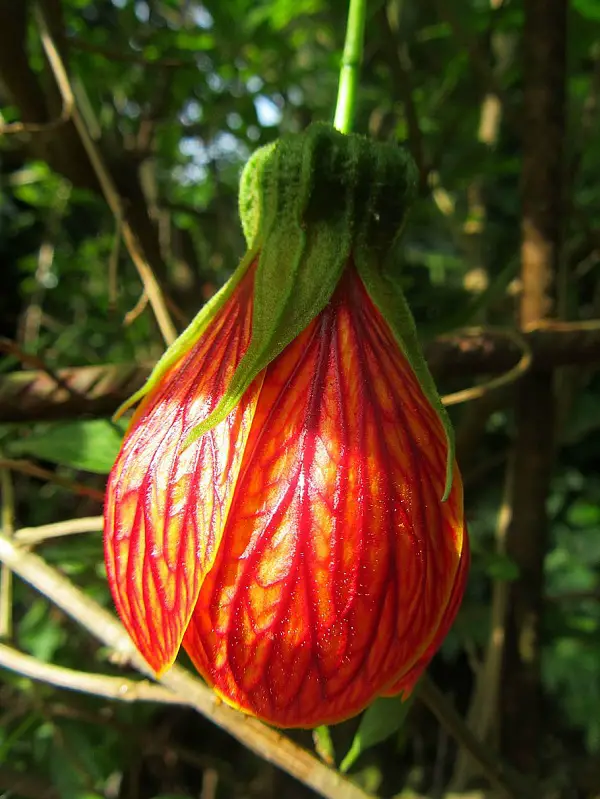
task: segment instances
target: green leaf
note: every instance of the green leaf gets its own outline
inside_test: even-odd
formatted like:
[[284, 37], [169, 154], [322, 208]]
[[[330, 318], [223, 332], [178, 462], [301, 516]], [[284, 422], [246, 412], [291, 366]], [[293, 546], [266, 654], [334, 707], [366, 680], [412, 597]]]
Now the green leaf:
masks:
[[119, 450], [126, 425], [122, 423], [115, 423], [100, 419], [50, 424], [35, 430], [24, 439], [11, 443], [9, 450], [12, 455], [27, 455], [58, 464], [99, 474], [107, 474], [111, 469]]
[[[103, 799], [100, 795], [93, 792], [92, 787], [93, 777], [87, 773], [83, 764], [79, 758], [80, 750], [68, 751], [57, 742], [52, 745], [52, 753], [49, 764], [52, 783], [61, 799]], [[85, 736], [82, 730], [81, 738], [85, 741]]]
[[600, 522], [600, 508], [594, 501], [590, 502], [580, 499], [575, 502], [569, 509], [567, 515], [568, 523], [573, 526], [582, 528], [593, 527], [597, 526]]
[[600, 21], [600, 0], [573, 0], [573, 6], [584, 18], [596, 21]]
[[20, 742], [25, 741], [30, 734], [31, 728], [37, 723], [37, 719], [35, 713], [30, 713], [10, 732], [6, 729], [2, 729], [2, 735], [0, 739], [0, 764], [6, 762], [13, 747]]
[[214, 43], [212, 34], [202, 33], [198, 34], [185, 31], [179, 31], [175, 38], [175, 45], [179, 50], [197, 52], [210, 50]]
[[407, 700], [403, 700], [401, 695], [390, 697], [382, 697], [375, 700], [367, 709], [363, 715], [358, 729], [348, 752], [340, 765], [340, 771], [347, 772], [363, 752], [395, 734], [404, 724], [412, 705], [414, 693]]
[[43, 662], [50, 662], [54, 657], [56, 652], [65, 642], [67, 638], [67, 632], [60, 620], [48, 613], [47, 601], [41, 599], [36, 599], [30, 604], [21, 621], [19, 628], [18, 639], [21, 647], [32, 654], [35, 658]]

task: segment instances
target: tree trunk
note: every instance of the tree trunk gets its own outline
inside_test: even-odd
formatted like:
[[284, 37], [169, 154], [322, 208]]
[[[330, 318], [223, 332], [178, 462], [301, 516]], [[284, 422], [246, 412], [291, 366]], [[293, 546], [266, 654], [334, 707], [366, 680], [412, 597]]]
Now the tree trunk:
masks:
[[[516, 434], [510, 466], [513, 470], [509, 500], [512, 512], [506, 540], [507, 555], [519, 566], [519, 578], [511, 585], [508, 605], [500, 712], [503, 753], [513, 765], [529, 775], [538, 772], [541, 740], [543, 734], [540, 641], [544, 580], [544, 560], [547, 549], [548, 525], [546, 506], [554, 460], [553, 434], [555, 408], [552, 370], [535, 368], [518, 386], [515, 412]], [[563, 210], [565, 103], [567, 0], [524, 0], [525, 24], [523, 47], [524, 78], [522, 196], [522, 224], [520, 325], [526, 331], [553, 313], [553, 293], [560, 253]]]

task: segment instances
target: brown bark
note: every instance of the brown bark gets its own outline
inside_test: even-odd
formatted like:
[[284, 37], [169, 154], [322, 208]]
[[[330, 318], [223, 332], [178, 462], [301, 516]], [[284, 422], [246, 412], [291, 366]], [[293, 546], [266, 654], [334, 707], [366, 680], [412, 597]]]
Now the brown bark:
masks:
[[[519, 566], [519, 578], [511, 585], [506, 622], [506, 638], [500, 704], [502, 751], [512, 765], [529, 774], [537, 773], [543, 732], [540, 662], [540, 642], [544, 584], [543, 566], [547, 547], [548, 523], [546, 505], [554, 459], [553, 433], [555, 409], [553, 375], [549, 368], [536, 368], [518, 386], [515, 410], [516, 432], [511, 464], [513, 471], [509, 498], [512, 514], [506, 537], [507, 555]], [[525, 22], [523, 45], [524, 105], [523, 109], [522, 226], [520, 324], [525, 330], [552, 315], [554, 284], [560, 256], [563, 201], [567, 0], [524, 0]]]
[[59, 370], [56, 376], [60, 381], [60, 386], [51, 375], [43, 371], [26, 371], [14, 373], [0, 378], [0, 423], [21, 422], [38, 420], [51, 421], [70, 419], [80, 417], [100, 417], [112, 415], [120, 405], [140, 387], [148, 376], [151, 368], [132, 364], [81, 367]]
[[[508, 371], [517, 363], [522, 353], [514, 340], [500, 333], [484, 332], [467, 336], [459, 332], [440, 337], [425, 345], [425, 354], [430, 368], [438, 380], [447, 377], [473, 377], [483, 374], [498, 374]], [[534, 370], [544, 370], [567, 365], [588, 365], [600, 363], [600, 325], [553, 322], [523, 333], [523, 338], [531, 350]]]

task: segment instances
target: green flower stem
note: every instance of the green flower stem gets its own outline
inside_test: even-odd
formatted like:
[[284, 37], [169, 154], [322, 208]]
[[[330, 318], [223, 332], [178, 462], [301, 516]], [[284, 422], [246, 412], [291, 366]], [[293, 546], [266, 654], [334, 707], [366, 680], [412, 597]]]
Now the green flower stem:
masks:
[[362, 61], [366, 12], [366, 0], [350, 0], [345, 42], [340, 73], [338, 94], [334, 120], [334, 128], [345, 134], [349, 133], [353, 125], [360, 66]]

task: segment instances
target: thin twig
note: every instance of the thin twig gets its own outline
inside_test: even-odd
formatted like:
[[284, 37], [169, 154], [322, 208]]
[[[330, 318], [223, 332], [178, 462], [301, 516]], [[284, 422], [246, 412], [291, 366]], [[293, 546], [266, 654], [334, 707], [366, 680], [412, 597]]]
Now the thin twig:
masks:
[[[0, 569], [0, 639], [12, 637], [12, 571], [3, 563]], [[3, 533], [10, 538], [14, 532], [14, 517], [15, 513], [14, 490], [11, 473], [7, 468], [0, 469], [1, 507], [1, 520]]]
[[65, 391], [72, 397], [77, 399], [83, 396], [67, 383], [38, 356], [24, 351], [18, 344], [10, 339], [2, 337], [0, 340], [0, 350], [15, 357], [26, 367], [43, 371], [57, 386]]
[[[372, 799], [363, 790], [328, 767], [307, 751], [298, 746], [281, 733], [250, 717], [244, 715], [222, 703], [208, 687], [181, 667], [174, 666], [160, 679], [160, 683], [170, 689], [188, 706], [193, 708], [225, 730], [259, 756], [281, 768], [327, 799]], [[20, 548], [6, 536], [0, 535], [0, 560], [116, 653], [123, 660], [129, 662], [145, 675], [153, 677], [152, 671], [135, 648], [127, 632], [114, 616], [80, 591], [74, 584], [36, 555]]]
[[[475, 672], [475, 684], [466, 718], [467, 724], [479, 741], [498, 744], [498, 707], [501, 683], [501, 675], [505, 641], [506, 620], [509, 592], [509, 583], [505, 580], [493, 580], [490, 612], [488, 642], [479, 667]], [[510, 461], [506, 467], [502, 501], [499, 508], [495, 529], [496, 551], [499, 556], [505, 556], [506, 540], [506, 533], [512, 518], [511, 499], [514, 463]], [[467, 749], [461, 749], [455, 763], [451, 786], [459, 791], [471, 783], [472, 779], [480, 773], [480, 768]]]
[[105, 165], [98, 147], [90, 135], [84, 120], [78, 108], [64, 64], [52, 37], [41, 8], [38, 4], [34, 10], [42, 44], [55, 78], [59, 90], [64, 102], [69, 102], [72, 110], [72, 118], [97, 177], [108, 205], [117, 220], [123, 220], [122, 227], [123, 237], [130, 255], [139, 273], [166, 345], [172, 344], [177, 334], [168, 312], [162, 292], [155, 276], [143, 256], [136, 236], [126, 218], [121, 197], [111, 175]]
[[139, 316], [143, 312], [147, 305], [149, 300], [147, 292], [144, 290], [138, 299], [133, 308], [126, 313], [123, 320], [125, 325], [128, 326], [132, 324]]
[[0, 667], [37, 681], [65, 689], [127, 702], [144, 701], [171, 704], [186, 705], [187, 703], [182, 697], [178, 697], [170, 690], [146, 681], [137, 681], [100, 674], [87, 673], [42, 662], [36, 658], [20, 652], [12, 647], [0, 644]]
[[62, 478], [53, 472], [38, 466], [28, 460], [0, 458], [0, 469], [8, 469], [56, 484], [77, 494], [89, 497], [100, 502], [104, 502], [104, 496], [103, 492], [88, 486]]
[[[0, 377], [0, 423], [11, 421], [32, 421], [40, 418], [46, 420], [66, 419], [71, 420], [83, 416], [87, 418], [111, 416], [119, 405], [145, 382], [151, 370], [151, 365], [130, 363], [79, 367], [72, 369], [61, 369], [58, 373], [61, 379], [76, 390], [78, 398], [62, 390], [58, 390], [54, 381], [41, 371], [16, 371]], [[11, 418], [6, 415], [7, 408], [12, 408]]]
[[472, 387], [443, 396], [442, 401], [445, 406], [450, 406], [478, 399], [491, 392], [516, 382], [530, 369], [532, 362], [532, 354], [530, 346], [524, 337], [516, 331], [501, 328], [476, 327], [460, 330], [459, 335], [466, 335], [481, 336], [484, 332], [491, 333], [508, 338], [520, 349], [522, 354], [518, 363], [504, 374]]
[[96, 532], [101, 532], [103, 529], [103, 516], [77, 518], [35, 527], [21, 528], [15, 532], [14, 539], [19, 545], [28, 546], [32, 546], [54, 538], [76, 534]]
[[26, 123], [19, 121], [8, 123], [3, 123], [0, 114], [0, 136], [7, 135], [25, 135], [45, 133], [49, 133], [61, 127], [70, 120], [72, 113], [72, 100], [63, 99], [63, 105], [59, 116], [46, 122], [40, 123]]
[[510, 799], [532, 799], [540, 794], [531, 789], [524, 778], [520, 775], [516, 774], [479, 740], [474, 735], [463, 719], [429, 677], [426, 673], [420, 680], [418, 688], [418, 697], [436, 717], [439, 721], [457, 741], [461, 745], [465, 747], [477, 761], [490, 783], [500, 790], [502, 794]]

